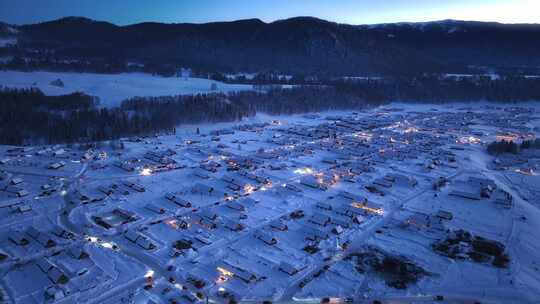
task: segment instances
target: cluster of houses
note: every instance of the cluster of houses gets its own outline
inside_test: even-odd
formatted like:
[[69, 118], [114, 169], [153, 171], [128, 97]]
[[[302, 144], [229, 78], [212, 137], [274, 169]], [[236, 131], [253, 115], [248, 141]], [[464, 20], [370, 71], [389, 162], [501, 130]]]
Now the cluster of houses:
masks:
[[418, 184], [417, 180], [413, 177], [407, 176], [400, 174], [390, 173], [382, 177], [375, 179], [370, 185], [366, 186], [366, 189], [371, 192], [383, 195], [385, 194], [395, 185], [406, 187], [413, 188]]
[[24, 179], [20, 177], [14, 177], [10, 178], [7, 176], [5, 176], [0, 178], [0, 191], [2, 191], [10, 195], [10, 196], [20, 198], [28, 196], [30, 194], [28, 190], [26, 190], [25, 186]]
[[[385, 173], [365, 184], [359, 179], [362, 175], [377, 173], [377, 167], [387, 162], [417, 159], [422, 155], [427, 155], [437, 166], [454, 161], [452, 154], [438, 148], [445, 139], [434, 140], [428, 136], [417, 132], [396, 133], [392, 130], [382, 130], [392, 124], [391, 118], [383, 118], [371, 121], [354, 119], [349, 117], [326, 117], [327, 122], [309, 128], [294, 126], [284, 127], [280, 124], [252, 124], [212, 131], [207, 139], [193, 139], [182, 143], [184, 153], [200, 162], [189, 170], [193, 180], [181, 190], [169, 191], [164, 194], [165, 199], [143, 204], [146, 211], [161, 222], [175, 230], [175, 236], [166, 247], [170, 248], [168, 256], [182, 260], [194, 254], [202, 254], [223, 236], [227, 239], [247, 234], [259, 245], [279, 256], [290, 238], [302, 240], [298, 244], [303, 255], [316, 256], [324, 241], [342, 238], [346, 241], [348, 233], [358, 230], [366, 222], [384, 215], [384, 205], [357, 193], [368, 193], [374, 189], [383, 193], [391, 193], [395, 187], [412, 192], [419, 184], [413, 176], [400, 173]], [[267, 197], [262, 204], [255, 196], [262, 191], [272, 195], [280, 191], [301, 197], [313, 191], [323, 191], [323, 197], [308, 205], [273, 219], [254, 230], [248, 223], [252, 215], [257, 216], [260, 206], [271, 204]], [[197, 289], [234, 278], [246, 284], [255, 284], [262, 275], [252, 268], [240, 265], [238, 261], [227, 263], [222, 261], [215, 269], [176, 275], [174, 281], [185, 281]], [[259, 134], [269, 126], [274, 127], [273, 136], [264, 143], [275, 147], [257, 149], [247, 152], [237, 147], [248, 144], [248, 140], [229, 139], [240, 132], [251, 132]], [[131, 227], [123, 236], [137, 246], [151, 251], [156, 248], [150, 237]], [[292, 277], [302, 272], [308, 266], [304, 263], [294, 263], [284, 257], [279, 263], [271, 263], [273, 268]], [[155, 163], [169, 164], [174, 152], [145, 152], [144, 158]], [[319, 154], [324, 154], [312, 168], [295, 165], [292, 159], [311, 158]], [[295, 180], [282, 179], [275, 176], [287, 172], [300, 176]], [[354, 189], [350, 192], [343, 190], [335, 191], [334, 187], [344, 182]], [[200, 207], [200, 201], [213, 199], [216, 204]], [[168, 210], [176, 210], [179, 215], [171, 217]], [[232, 145], [228, 146], [222, 138], [227, 138]], [[114, 192], [108, 187], [108, 192]]]
[[449, 193], [449, 195], [473, 201], [488, 200], [493, 202], [498, 208], [509, 209], [513, 206], [513, 198], [511, 194], [504, 190], [497, 187], [493, 180], [485, 178], [473, 177], [469, 177], [467, 181], [457, 181], [452, 184], [452, 188]]
[[145, 250], [151, 250], [157, 247], [156, 246], [148, 237], [147, 237], [134, 230], [128, 230], [124, 233], [124, 237], [128, 240], [134, 243], [140, 247]]
[[[322, 116], [317, 114], [303, 115], [301, 123], [283, 123], [277, 120], [267, 123], [248, 123], [190, 135], [189, 139], [178, 135], [120, 141], [131, 149], [107, 153], [92, 149], [79, 153], [61, 146], [39, 149], [23, 147], [8, 149], [0, 166], [8, 167], [16, 160], [31, 154], [43, 160], [41, 168], [51, 175], [60, 175], [81, 162], [89, 162], [91, 172], [84, 178], [93, 184], [80, 186], [65, 197], [76, 211], [85, 210], [89, 214], [63, 217], [65, 221], [86, 217], [88, 222], [73, 223], [84, 231], [101, 234], [125, 250], [137, 250], [144, 256], [171, 267], [169, 282], [182, 284], [182, 288], [174, 287], [168, 297], [193, 302], [199, 301], [190, 290], [203, 294], [240, 299], [251, 290], [267, 284], [277, 289], [297, 282], [316, 265], [323, 265], [327, 257], [342, 251], [355, 235], [399, 209], [399, 217], [396, 227], [432, 238], [444, 236], [455, 222], [453, 213], [443, 206], [429, 210], [400, 209], [407, 196], [423, 191], [435, 195], [447, 189], [448, 196], [467, 201], [488, 201], [501, 208], [512, 208], [513, 196], [488, 178], [474, 176], [458, 181], [446, 177], [459, 171], [463, 152], [475, 145], [480, 145], [487, 132], [476, 130], [475, 125], [487, 120], [510, 132], [530, 132], [515, 122], [525, 122], [532, 113], [518, 109], [506, 110], [499, 119], [491, 114], [462, 110], [458, 112], [404, 112], [399, 109], [385, 108], [370, 116], [351, 114]], [[8, 261], [20, 253], [17, 249], [35, 247], [45, 253], [29, 260], [51, 283], [44, 290], [46, 298], [53, 302], [61, 300], [77, 290], [88, 290], [100, 285], [101, 278], [110, 279], [92, 260], [73, 234], [58, 227], [49, 231], [26, 225], [25, 229], [9, 231], [6, 237], [15, 250], [6, 252]], [[9, 194], [10, 200], [1, 201], [0, 206], [20, 214], [35, 213], [26, 176], [9, 174], [7, 170], [0, 173], [0, 194]], [[497, 168], [515, 167], [518, 162], [524, 168], [539, 165], [516, 157], [501, 156], [494, 164]], [[55, 194], [58, 184], [49, 179], [39, 190], [53, 199], [64, 200]], [[52, 251], [59, 252], [59, 257], [51, 256]]]
[[409, 216], [404, 220], [399, 225], [405, 229], [407, 229], [416, 232], [430, 233], [440, 235], [444, 234], [447, 230], [445, 224], [447, 221], [451, 221], [453, 219], [453, 215], [450, 211], [440, 210], [433, 214], [428, 214], [419, 212], [415, 212]]
[[458, 181], [453, 184], [453, 188], [450, 192], [449, 195], [463, 198], [473, 200], [480, 200], [483, 198], [489, 198], [495, 189], [497, 188], [495, 183], [490, 179], [474, 177], [469, 177], [467, 181]]
[[132, 192], [145, 192], [145, 187], [137, 183], [127, 180], [125, 180], [120, 183], [112, 183], [108, 185], [99, 185], [97, 188], [98, 191], [105, 195], [110, 196], [114, 194], [120, 195], [124, 195], [124, 196], [128, 195]]
[[102, 285], [111, 280], [111, 279], [101, 267], [97, 265], [82, 245], [74, 245], [60, 252], [53, 256], [44, 256], [34, 259], [31, 263], [23, 265], [20, 271], [24, 272], [28, 277], [42, 277], [45, 279], [34, 282], [34, 284], [43, 284], [43, 292], [42, 296], [46, 302], [50, 303], [63, 300], [74, 294], [80, 294]]

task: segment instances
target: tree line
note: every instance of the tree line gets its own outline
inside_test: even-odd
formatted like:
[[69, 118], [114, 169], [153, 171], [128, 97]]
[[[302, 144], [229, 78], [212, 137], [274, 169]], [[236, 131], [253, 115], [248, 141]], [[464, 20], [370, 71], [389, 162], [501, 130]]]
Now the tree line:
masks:
[[129, 136], [149, 134], [160, 132], [174, 132], [177, 125], [184, 123], [192, 123], [206, 121], [228, 121], [239, 120], [245, 116], [254, 114], [227, 100], [225, 95], [197, 95], [151, 98], [146, 99], [136, 98], [124, 101], [119, 107], [109, 108], [100, 108], [95, 98], [81, 93], [77, 93], [61, 96], [47, 96], [37, 89], [14, 89], [0, 88], [0, 143], [9, 145], [90, 142], [102, 141]]
[[415, 77], [391, 78], [380, 80], [357, 81], [353, 80], [339, 80], [331, 83], [337, 90], [358, 94], [362, 97], [366, 98], [389, 101], [442, 103], [449, 102], [471, 102], [480, 101], [503, 102], [534, 101], [540, 101], [540, 79], [515, 76], [502, 77], [494, 80], [489, 77], [484, 76], [460, 78], [455, 79], [435, 74]]
[[512, 141], [508, 141], [502, 140], [504, 141], [495, 141], [487, 145], [487, 152], [492, 155], [497, 155], [506, 153], [517, 154], [519, 151], [519, 145], [515, 143]]
[[[381, 105], [392, 101], [415, 102], [433, 102], [437, 103], [465, 101], [517, 102], [521, 101], [540, 100], [540, 79], [514, 78], [506, 78], [494, 81], [482, 78], [455, 80], [442, 79], [438, 76], [423, 76], [411, 78], [399, 78], [380, 80], [350, 81], [341, 80], [325, 85], [308, 85], [264, 91], [247, 91], [225, 94], [217, 93], [207, 94], [133, 98], [123, 101], [120, 106], [112, 108], [100, 108], [96, 98], [80, 93], [75, 93], [62, 96], [47, 96], [37, 89], [18, 89], [0, 88], [0, 143], [18, 145], [26, 143], [37, 143], [42, 144], [103, 141], [128, 136], [150, 134], [164, 131], [173, 132], [176, 126], [187, 123], [237, 121], [260, 112], [276, 115], [336, 110], [360, 109], [369, 106]], [[506, 150], [506, 144], [494, 145], [493, 151]]]
[[540, 149], [540, 139], [536, 139], [532, 140], [524, 140], [520, 145], [512, 141], [505, 141], [507, 140], [499, 141], [495, 141], [487, 145], [487, 152], [492, 155], [497, 155], [506, 153], [517, 154], [522, 150], [531, 149]]

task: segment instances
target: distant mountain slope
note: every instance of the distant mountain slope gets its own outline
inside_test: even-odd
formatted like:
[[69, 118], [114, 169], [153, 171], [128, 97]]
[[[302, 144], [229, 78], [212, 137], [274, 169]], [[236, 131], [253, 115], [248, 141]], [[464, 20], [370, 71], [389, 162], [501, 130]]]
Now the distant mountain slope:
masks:
[[402, 23], [358, 26], [335, 23], [309, 17], [299, 17], [268, 23], [256, 19], [202, 24], [178, 24], [144, 23], [122, 26], [75, 17], [69, 17], [53, 21], [36, 24], [19, 26], [0, 25], [0, 32], [17, 36], [18, 48], [9, 51], [25, 57], [43, 60], [75, 59], [107, 62], [113, 64], [124, 64], [128, 62], [142, 63], [148, 66], [157, 65], [186, 66], [205, 71], [278, 71], [284, 73], [360, 75], [430, 72], [464, 72], [473, 67], [485, 67], [493, 69], [521, 68], [526, 70], [540, 68], [540, 25], [518, 25], [447, 20], [423, 23]]

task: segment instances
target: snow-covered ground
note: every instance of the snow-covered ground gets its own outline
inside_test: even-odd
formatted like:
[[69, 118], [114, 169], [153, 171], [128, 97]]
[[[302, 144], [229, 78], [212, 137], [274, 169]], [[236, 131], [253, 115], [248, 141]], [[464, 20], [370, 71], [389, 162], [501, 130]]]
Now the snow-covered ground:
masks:
[[[81, 73], [47, 72], [0, 71], [0, 86], [23, 88], [36, 87], [40, 89], [47, 95], [59, 95], [72, 93], [77, 91], [99, 97], [102, 106], [115, 106], [125, 99], [137, 96], [155, 96], [178, 95], [217, 92], [226, 92], [246, 90], [252, 90], [252, 85], [230, 84], [222, 83], [207, 79], [195, 78], [160, 77], [142, 73], [103, 74]], [[64, 87], [55, 86], [50, 83], [58, 79], [63, 82]], [[211, 87], [214, 83], [218, 87], [214, 92]]]
[[[383, 303], [431, 303], [438, 294], [453, 303], [535, 303], [540, 296], [540, 233], [540, 204], [533, 198], [540, 190], [536, 170], [525, 176], [511, 168], [496, 170], [492, 168], [495, 158], [485, 153], [485, 144], [502, 132], [536, 135], [540, 108], [537, 104], [507, 105], [416, 105], [396, 104], [363, 111], [340, 111], [288, 116], [258, 115], [236, 123], [181, 125], [175, 134], [122, 140], [123, 149], [112, 149], [108, 145], [89, 151], [64, 146], [24, 148], [12, 151], [0, 145], [0, 169], [12, 175], [7, 179], [30, 193], [17, 199], [12, 192], [0, 191], [0, 252], [8, 256], [0, 264], [0, 293], [15, 303], [42, 303], [44, 290], [51, 285], [71, 292], [65, 302], [94, 303], [157, 303], [184, 302], [198, 294], [200, 302], [226, 303], [225, 295], [234, 295], [235, 300], [316, 303], [329, 296], [335, 304], [348, 298], [357, 302], [379, 300]], [[504, 245], [511, 262], [501, 269], [488, 262], [475, 262], [471, 257], [450, 258], [433, 250], [434, 243], [460, 229]], [[427, 275], [401, 289], [391, 287], [379, 271], [358, 269], [354, 255], [372, 248], [404, 258], [427, 271]], [[74, 282], [54, 284], [42, 270], [42, 256], [72, 277]], [[496, 191], [505, 191], [513, 198], [511, 208], [502, 208], [495, 198]], [[43, 237], [33, 237], [30, 225], [57, 242], [51, 249], [43, 245]], [[81, 245], [91, 256], [75, 260], [65, 252]], [[494, 185], [488, 197], [480, 197], [482, 187], [470, 181], [472, 177]], [[55, 237], [56, 226], [71, 231], [73, 238]], [[14, 243], [18, 231], [30, 241], [25, 246]], [[529, 157], [527, 166], [539, 167], [540, 157]], [[49, 184], [56, 192], [43, 196], [43, 184]], [[54, 171], [49, 164], [63, 160], [66, 165]], [[444, 176], [447, 183], [434, 190], [434, 183]], [[473, 198], [453, 195], [454, 191], [468, 192]], [[450, 219], [437, 216], [439, 210], [451, 213]], [[521, 158], [512, 156], [516, 165], [523, 166]], [[33, 277], [32, 284], [24, 284], [25, 277]], [[91, 160], [80, 160], [86, 152]], [[78, 277], [66, 270], [76, 270]]]
[[1, 38], [0, 36], [0, 47], [5, 47], [11, 45], [16, 45], [17, 43], [17, 38], [7, 37], [9, 38]]

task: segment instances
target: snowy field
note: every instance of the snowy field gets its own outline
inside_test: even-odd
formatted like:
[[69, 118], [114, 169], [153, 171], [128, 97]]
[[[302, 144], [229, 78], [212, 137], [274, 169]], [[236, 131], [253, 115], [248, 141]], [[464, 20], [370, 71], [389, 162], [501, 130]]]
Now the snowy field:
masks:
[[0, 47], [5, 47], [11, 45], [15, 45], [17, 44], [17, 40], [18, 39], [9, 37], [7, 38], [0, 38]]
[[[62, 95], [79, 91], [91, 95], [99, 97], [101, 105], [109, 107], [118, 105], [125, 99], [137, 96], [151, 96], [184, 95], [202, 93], [239, 91], [252, 89], [252, 85], [226, 84], [207, 79], [193, 78], [163, 77], [140, 73], [104, 74], [82, 73], [41, 72], [0, 71], [0, 86], [23, 88], [36, 87], [43, 91], [46, 95]], [[50, 83], [58, 79], [64, 83], [64, 87], [55, 86]], [[215, 82], [217, 89], [212, 92], [211, 87]]]

